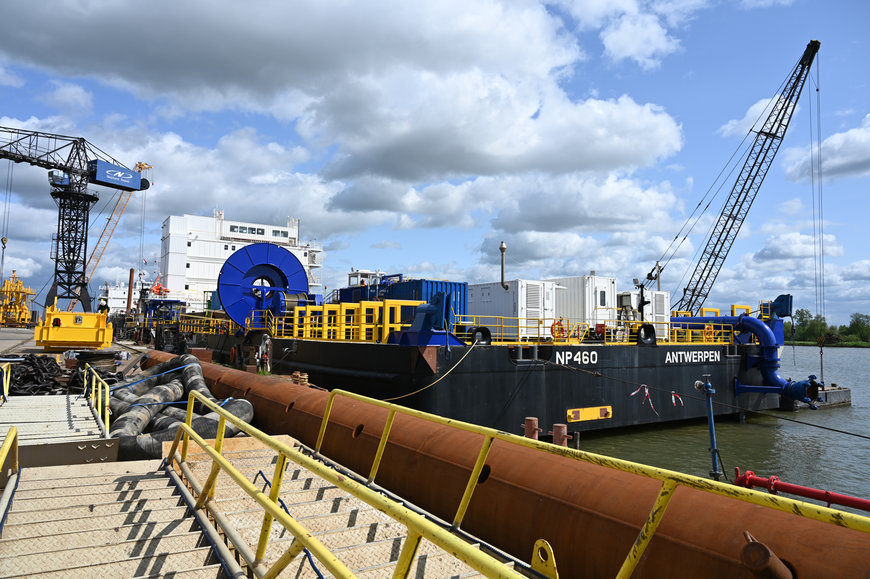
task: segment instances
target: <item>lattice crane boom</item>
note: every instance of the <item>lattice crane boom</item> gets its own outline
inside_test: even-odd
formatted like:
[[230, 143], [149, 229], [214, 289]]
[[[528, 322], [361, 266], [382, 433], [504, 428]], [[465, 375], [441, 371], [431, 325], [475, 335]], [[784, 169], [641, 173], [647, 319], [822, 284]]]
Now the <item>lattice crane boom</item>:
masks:
[[791, 120], [813, 61], [821, 43], [814, 40], [809, 43], [785, 84], [782, 92], [778, 95], [769, 115], [756, 135], [740, 173], [706, 242], [704, 249], [681, 299], [672, 306], [673, 310], [687, 311], [697, 314], [708, 296], [714, 283], [777, 152]]

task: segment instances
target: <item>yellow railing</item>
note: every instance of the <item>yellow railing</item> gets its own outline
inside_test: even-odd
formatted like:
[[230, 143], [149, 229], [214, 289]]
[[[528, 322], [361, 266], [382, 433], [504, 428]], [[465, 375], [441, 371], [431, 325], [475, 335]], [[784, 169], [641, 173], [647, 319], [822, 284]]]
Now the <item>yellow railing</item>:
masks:
[[84, 371], [85, 392], [88, 396], [91, 405], [97, 413], [104, 427], [104, 435], [108, 437], [110, 414], [109, 406], [110, 394], [110, 388], [107, 382], [101, 378], [95, 369], [86, 363]]
[[215, 318], [208, 315], [203, 315], [181, 314], [178, 319], [179, 325], [179, 331], [187, 333], [212, 334], [226, 334], [235, 332], [240, 327], [228, 318]]
[[[169, 463], [186, 461], [191, 440], [212, 458], [211, 471], [197, 499], [196, 508], [207, 506], [208, 501], [214, 496], [218, 474], [222, 471], [228, 475], [253, 499], [264, 509], [261, 531], [256, 549], [255, 562], [261, 562], [267, 550], [272, 522], [277, 522], [297, 538], [263, 576], [269, 578], [277, 576], [292, 560], [306, 549], [336, 577], [353, 577], [351, 571], [314, 536], [280, 507], [278, 503], [286, 461], [291, 461], [376, 508], [407, 528], [408, 533], [396, 564], [395, 576], [407, 576], [422, 538], [426, 539], [469, 566], [488, 577], [522, 577], [522, 575], [419, 514], [356, 481], [342, 475], [323, 463], [271, 437], [234, 416], [196, 391], [190, 393], [186, 422], [180, 426], [167, 457]], [[224, 432], [227, 421], [279, 454], [268, 495], [257, 488], [222, 456]], [[220, 416], [214, 448], [191, 429], [192, 411], [196, 399]], [[180, 443], [181, 452], [176, 454]]]
[[0, 365], [0, 380], [2, 380], [2, 402], [5, 402], [8, 398], [11, 379], [11, 363], [6, 363]]
[[18, 430], [16, 426], [11, 426], [4, 439], [2, 446], [0, 446], [0, 473], [5, 471], [7, 458], [11, 458], [11, 463], [9, 467], [12, 473], [17, 473], [19, 468], [18, 439]]
[[625, 578], [630, 576], [653, 537], [677, 486], [682, 486], [743, 501], [870, 534], [870, 517], [858, 515], [737, 486], [694, 476], [568, 448], [430, 414], [340, 390], [334, 390], [330, 393], [314, 451], [320, 451], [335, 397], [342, 396], [384, 408], [389, 412], [368, 477], [369, 483], [375, 480], [394, 421], [396, 414], [403, 414], [478, 434], [483, 438], [476, 462], [469, 476], [465, 492], [454, 516], [453, 525], [458, 529], [476, 488], [494, 439], [589, 463], [643, 476], [661, 481], [662, 487], [646, 522], [640, 531], [617, 576]]
[[417, 307], [425, 302], [417, 300], [384, 300], [353, 303], [326, 304], [321, 306], [300, 306], [295, 308], [285, 316], [275, 316], [268, 310], [253, 310], [245, 321], [245, 330], [262, 329], [268, 332], [274, 338], [290, 338], [314, 340], [386, 342], [390, 333], [410, 327], [414, 320]]

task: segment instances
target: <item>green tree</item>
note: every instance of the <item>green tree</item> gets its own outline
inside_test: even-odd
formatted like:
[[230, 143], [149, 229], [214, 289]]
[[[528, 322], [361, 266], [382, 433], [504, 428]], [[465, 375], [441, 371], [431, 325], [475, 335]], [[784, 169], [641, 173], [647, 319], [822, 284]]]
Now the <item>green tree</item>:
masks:
[[848, 333], [861, 341], [870, 341], [870, 315], [857, 313], [853, 313], [850, 318], [850, 323], [848, 327]]
[[828, 332], [828, 327], [824, 317], [820, 315], [813, 316], [809, 309], [801, 308], [796, 311], [794, 315], [794, 339], [798, 341], [814, 341], [820, 336], [825, 336]]

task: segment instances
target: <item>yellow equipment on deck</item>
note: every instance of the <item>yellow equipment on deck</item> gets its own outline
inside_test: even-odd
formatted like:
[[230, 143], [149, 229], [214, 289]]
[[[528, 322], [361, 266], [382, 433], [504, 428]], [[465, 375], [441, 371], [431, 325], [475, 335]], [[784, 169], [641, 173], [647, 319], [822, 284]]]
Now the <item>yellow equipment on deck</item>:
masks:
[[60, 351], [70, 349], [103, 349], [111, 346], [113, 335], [113, 325], [107, 322], [107, 313], [94, 313], [70, 312], [57, 310], [56, 298], [54, 304], [46, 308], [45, 320], [36, 326], [34, 338], [37, 346], [42, 346], [45, 351]]
[[15, 269], [11, 277], [4, 280], [0, 293], [0, 327], [27, 327], [31, 321], [30, 301], [36, 293], [30, 288], [25, 288], [21, 279], [17, 278]]

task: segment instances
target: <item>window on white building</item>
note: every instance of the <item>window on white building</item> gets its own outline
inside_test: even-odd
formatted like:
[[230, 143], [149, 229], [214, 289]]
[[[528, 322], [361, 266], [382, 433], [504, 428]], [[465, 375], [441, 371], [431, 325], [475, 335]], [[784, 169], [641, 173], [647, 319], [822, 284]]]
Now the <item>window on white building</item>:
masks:
[[234, 225], [230, 225], [230, 232], [238, 232], [239, 228], [238, 226]]
[[239, 232], [242, 233], [247, 233], [248, 230], [247, 227], [241, 226], [238, 229]]
[[257, 228], [257, 234], [260, 235], [264, 235], [265, 233], [264, 229], [262, 228]]

